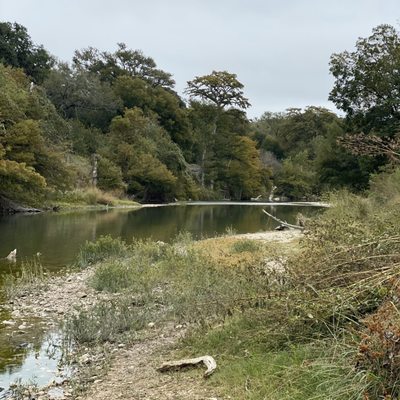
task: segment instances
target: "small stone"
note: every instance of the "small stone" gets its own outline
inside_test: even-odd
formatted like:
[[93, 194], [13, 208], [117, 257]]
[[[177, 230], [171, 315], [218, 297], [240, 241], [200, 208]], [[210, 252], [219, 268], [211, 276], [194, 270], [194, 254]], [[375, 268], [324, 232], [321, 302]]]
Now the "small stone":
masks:
[[123, 343], [119, 344], [118, 343], [118, 348], [124, 348], [125, 346], [125, 344], [121, 344]]
[[182, 329], [183, 327], [183, 325], [181, 324], [179, 324], [175, 326], [175, 329]]
[[155, 327], [155, 323], [154, 322], [150, 322], [149, 324], [148, 322], [148, 327], [151, 328]]
[[79, 362], [82, 364], [89, 364], [91, 361], [90, 356], [87, 354], [82, 355], [79, 359]]
[[96, 379], [96, 381], [95, 379], [93, 383], [95, 384], [98, 384], [102, 382], [102, 379]]
[[48, 392], [47, 394], [49, 399], [52, 400], [60, 400], [64, 399], [64, 393], [62, 389], [60, 388], [51, 388]]
[[4, 320], [2, 323], [7, 326], [12, 326], [16, 324], [16, 322], [11, 320]]

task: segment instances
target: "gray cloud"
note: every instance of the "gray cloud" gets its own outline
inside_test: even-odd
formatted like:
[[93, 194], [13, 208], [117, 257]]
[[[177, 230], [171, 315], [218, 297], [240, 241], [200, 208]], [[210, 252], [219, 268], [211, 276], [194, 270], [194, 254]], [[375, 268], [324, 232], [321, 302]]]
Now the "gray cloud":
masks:
[[176, 89], [181, 93], [187, 81], [198, 75], [206, 74], [213, 70], [227, 70], [238, 75], [253, 106], [248, 113], [250, 117], [258, 117], [265, 111], [280, 111], [293, 106], [321, 105], [334, 109], [327, 99], [333, 81], [329, 74], [329, 58], [332, 53], [352, 49], [357, 37], [369, 35], [373, 27], [382, 23], [397, 24], [400, 12], [399, 0], [338, 0], [334, 2], [326, 0], [192, 0], [116, 0], [112, 1], [98, 0], [0, 0], [0, 20], [5, 21], [15, 21], [26, 26], [35, 43], [43, 44], [51, 53], [63, 60], [71, 60], [74, 50], [90, 46], [109, 51], [114, 50], [117, 42], [125, 42], [130, 48], [139, 49], [156, 60], [159, 67], [173, 74], [177, 84]]

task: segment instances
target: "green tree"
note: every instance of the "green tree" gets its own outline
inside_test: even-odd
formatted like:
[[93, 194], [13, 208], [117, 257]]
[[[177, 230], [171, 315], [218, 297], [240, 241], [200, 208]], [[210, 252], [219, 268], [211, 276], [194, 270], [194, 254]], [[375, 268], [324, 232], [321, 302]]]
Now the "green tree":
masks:
[[41, 83], [48, 74], [54, 62], [53, 58], [49, 54], [42, 46], [38, 46], [33, 43], [25, 27], [17, 23], [3, 22], [0, 25], [0, 63], [14, 67], [21, 68], [37, 83]]
[[[197, 144], [197, 161], [201, 168], [200, 179], [201, 186], [205, 187], [207, 174], [211, 189], [214, 187], [214, 178], [219, 172], [210, 170], [210, 166], [219, 164], [211, 162], [216, 154], [217, 132], [220, 132], [219, 128], [225, 124], [220, 122], [223, 116], [235, 116], [239, 126], [242, 120], [246, 120], [241, 112], [234, 109], [247, 109], [250, 105], [248, 99], [244, 97], [243, 88], [243, 84], [239, 82], [236, 75], [225, 71], [213, 71], [211, 74], [194, 78], [192, 81], [188, 81], [185, 91], [189, 96], [192, 101], [191, 105], [192, 109], [191, 115]], [[199, 99], [201, 103], [195, 100]]]
[[154, 88], [141, 78], [122, 75], [117, 78], [113, 84], [113, 89], [116, 95], [121, 98], [125, 107], [130, 108], [137, 107], [143, 110], [144, 113], [149, 116], [155, 114], [159, 123], [168, 133], [173, 141], [178, 144], [185, 153], [190, 157], [191, 147], [193, 141], [191, 129], [186, 109], [184, 104], [176, 93], [159, 86]]
[[293, 199], [299, 199], [308, 198], [314, 194], [316, 194], [315, 188], [316, 180], [316, 175], [311, 162], [307, 151], [303, 151], [291, 157], [286, 158], [283, 162], [282, 167], [273, 181], [277, 187], [277, 193]]
[[224, 161], [219, 169], [219, 174], [217, 182], [227, 191], [227, 195], [231, 198], [239, 200], [249, 199], [265, 192], [265, 188], [262, 187], [262, 167], [259, 152], [256, 147], [256, 143], [246, 136], [239, 136], [237, 135], [230, 138], [229, 142], [223, 147], [224, 155], [219, 152], [218, 156]]
[[395, 28], [389, 25], [380, 25], [373, 29], [372, 35], [366, 38], [357, 39], [355, 52], [346, 51], [332, 55], [330, 63], [330, 70], [335, 79], [334, 87], [330, 93], [329, 99], [334, 102], [337, 107], [345, 112], [351, 130], [366, 133], [373, 131], [382, 135], [387, 135], [391, 136], [399, 130], [400, 124], [400, 95], [399, 91], [400, 83], [400, 37]]
[[54, 120], [58, 121], [58, 116], [50, 102], [44, 97], [42, 91], [37, 89], [31, 90], [29, 86], [29, 81], [22, 70], [4, 66], [0, 63], [0, 82], [2, 86], [0, 93], [0, 146], [2, 175], [0, 189], [0, 195], [16, 200], [32, 200], [44, 193], [44, 189], [51, 190], [55, 188], [63, 189], [70, 185], [70, 174], [64, 160], [62, 152], [64, 148], [53, 140], [50, 127]]
[[107, 191], [111, 190], [118, 191], [123, 191], [126, 189], [126, 185], [124, 183], [121, 169], [114, 163], [105, 157], [101, 157], [98, 163], [98, 187], [103, 190]]
[[248, 99], [244, 97], [243, 88], [243, 84], [237, 80], [236, 74], [233, 74], [226, 71], [214, 71], [209, 75], [196, 77], [191, 81], [187, 81], [187, 87], [185, 91], [189, 96], [191, 98], [199, 98], [205, 102], [209, 102], [214, 105], [219, 109], [222, 109], [226, 107], [236, 107], [244, 110], [250, 106]]
[[157, 66], [154, 60], [150, 57], [145, 56], [142, 51], [128, 49], [125, 43], [117, 43], [117, 49], [114, 53], [106, 52], [101, 52], [97, 49], [91, 47], [76, 52], [73, 61], [77, 68], [99, 75], [101, 80], [111, 83], [120, 76], [129, 76], [135, 78], [140, 78], [155, 87], [172, 88], [175, 84], [171, 74], [156, 68]]
[[34, 170], [34, 168], [28, 166], [24, 163], [19, 163], [5, 158], [5, 153], [6, 153], [2, 144], [0, 144], [0, 179], [1, 183], [0, 190], [0, 198], [4, 196], [6, 198], [22, 200], [27, 202], [32, 201], [32, 197], [36, 197], [42, 194], [46, 186], [46, 182], [44, 178]]
[[[135, 108], [126, 110], [123, 116], [115, 117], [111, 123], [109, 152], [112, 156], [112, 161], [121, 168], [124, 180], [127, 184], [128, 193], [144, 201], [161, 201], [172, 200], [178, 193], [176, 185], [179, 177], [182, 182], [186, 181], [187, 169], [185, 160], [179, 148], [158, 124], [156, 120], [145, 116], [142, 110]], [[186, 195], [181, 191], [178, 195]]]
[[95, 75], [85, 71], [73, 70], [66, 64], [60, 64], [57, 69], [53, 69], [44, 83], [45, 90], [48, 96], [64, 118], [74, 118], [79, 120], [86, 126], [93, 126], [103, 130], [107, 130], [110, 122], [113, 117], [117, 115], [122, 108], [122, 104], [120, 100], [114, 93], [108, 82], [103, 82]]

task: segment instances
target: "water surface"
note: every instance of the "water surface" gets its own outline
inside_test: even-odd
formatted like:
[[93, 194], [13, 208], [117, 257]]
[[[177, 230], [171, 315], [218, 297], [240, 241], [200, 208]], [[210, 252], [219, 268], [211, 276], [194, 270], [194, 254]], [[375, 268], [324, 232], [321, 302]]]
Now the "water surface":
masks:
[[181, 231], [190, 232], [195, 238], [208, 237], [224, 233], [231, 228], [238, 233], [250, 233], [274, 229], [278, 224], [261, 212], [264, 207], [279, 218], [290, 223], [295, 223], [296, 215], [300, 212], [305, 215], [315, 214], [319, 209], [315, 207], [287, 206], [269, 206], [253, 204], [249, 205], [222, 203], [193, 203], [195, 204], [133, 209], [114, 209], [98, 211], [80, 211], [65, 213], [51, 213], [0, 217], [0, 266], [0, 274], [7, 272], [16, 267], [3, 259], [12, 249], [17, 248], [19, 261], [30, 258], [38, 253], [45, 268], [54, 269], [73, 262], [80, 247], [86, 240], [94, 240], [100, 236], [108, 234], [114, 237], [120, 237], [128, 242], [135, 238], [143, 239], [151, 238], [155, 240], [170, 241]]

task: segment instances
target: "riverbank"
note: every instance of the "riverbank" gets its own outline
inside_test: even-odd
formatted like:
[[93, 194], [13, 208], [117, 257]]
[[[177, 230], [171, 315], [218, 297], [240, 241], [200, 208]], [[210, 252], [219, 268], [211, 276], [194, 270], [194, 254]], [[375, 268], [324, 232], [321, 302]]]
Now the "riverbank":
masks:
[[[306, 220], [305, 233], [279, 232], [224, 237], [195, 241], [187, 234], [180, 234], [170, 243], [148, 240], [135, 240], [131, 245], [107, 236], [83, 246], [75, 264], [80, 267], [62, 280], [45, 282], [47, 292], [32, 289], [9, 305], [9, 313], [23, 318], [24, 312], [62, 322], [57, 326], [67, 348], [64, 361], [74, 372], [58, 385], [59, 397], [87, 400], [139, 398], [146, 399], [264, 399], [279, 400], [330, 399], [334, 400], [363, 399], [378, 400], [390, 393], [397, 394], [391, 371], [397, 371], [397, 347], [399, 320], [399, 239], [394, 221], [398, 216], [395, 207], [376, 208], [374, 201], [343, 193], [334, 205], [316, 218]], [[205, 356], [215, 357], [218, 370], [207, 380], [198, 369], [179, 370], [163, 374], [156, 369], [166, 361]], [[49, 395], [42, 391], [40, 399], [48, 399]], [[9, 321], [17, 332], [17, 321]]]
[[[162, 315], [157, 318], [150, 318], [138, 332], [131, 332], [114, 343], [93, 343], [93, 346], [78, 346], [73, 354], [69, 355], [69, 363], [77, 366], [72, 379], [56, 380], [57, 384], [39, 390], [41, 399], [51, 398], [55, 385], [59, 398], [72, 396], [77, 387], [81, 388], [83, 397], [89, 399], [124, 398], [132, 393], [132, 384], [134, 383], [136, 395], [148, 395], [144, 398], [163, 399], [168, 395], [180, 395], [176, 398], [204, 398], [206, 390], [201, 379], [195, 375], [184, 375], [188, 378], [182, 383], [182, 377], [171, 375], [162, 375], [155, 370], [163, 358], [173, 357], [175, 350], [170, 348], [177, 345], [191, 328], [197, 328], [197, 321], [183, 321], [171, 319]], [[24, 291], [23, 282], [14, 282], [22, 285], [15, 292], [17, 296], [11, 296], [7, 307], [11, 317], [6, 323], [11, 333], [20, 326], [29, 327], [26, 322], [38, 317], [49, 329], [56, 329], [62, 320], [70, 318], [77, 312], [91, 312], [97, 305], [120, 300], [126, 297], [128, 293], [118, 291], [114, 293], [96, 290], [93, 286], [94, 277], [104, 265], [104, 261], [99, 264], [88, 266], [84, 270], [71, 271], [65, 275], [47, 278], [44, 286], [43, 278], [39, 280], [37, 290], [31, 283]], [[213, 243], [212, 255], [217, 257], [220, 264], [231, 266], [233, 258], [241, 265], [250, 264], [265, 257], [265, 249], [253, 248], [234, 250], [235, 245], [249, 246], [250, 238], [265, 241], [270, 247], [289, 242], [299, 235], [288, 232], [267, 232], [258, 236], [250, 235], [227, 236], [198, 242], [184, 240], [171, 246], [174, 252], [179, 251], [185, 258], [185, 252], [196, 252], [196, 257]], [[166, 244], [152, 244], [152, 250], [162, 251]], [[105, 347], [112, 355], [111, 359], [105, 356]], [[125, 254], [122, 259], [129, 259], [133, 256]], [[233, 251], [232, 258], [226, 257]]]

